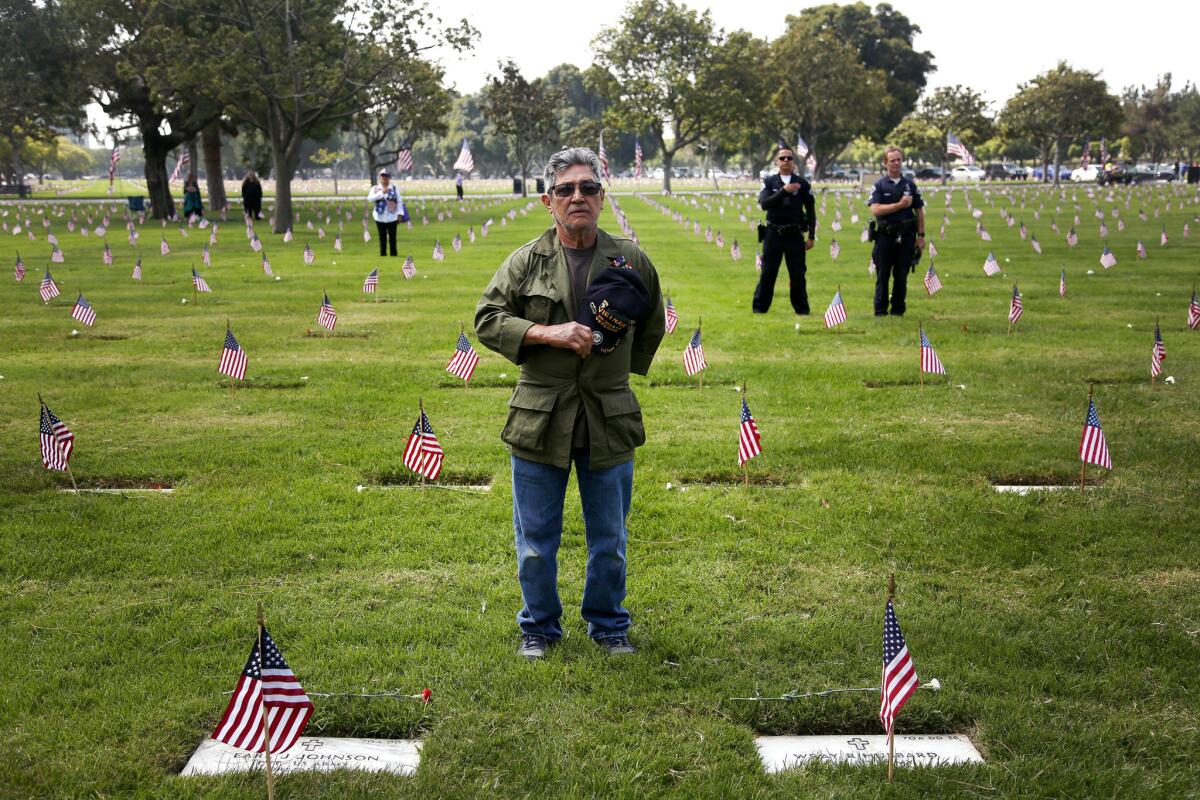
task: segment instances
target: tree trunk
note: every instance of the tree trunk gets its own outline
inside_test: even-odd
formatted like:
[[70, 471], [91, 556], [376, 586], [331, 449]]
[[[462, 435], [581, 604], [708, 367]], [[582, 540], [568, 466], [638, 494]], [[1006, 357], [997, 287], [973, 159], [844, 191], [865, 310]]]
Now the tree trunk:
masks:
[[144, 126], [141, 131], [143, 137], [144, 171], [153, 218], [161, 220], [175, 218], [175, 206], [171, 195], [166, 160], [174, 145], [170, 140], [160, 136], [155, 129], [147, 130]]
[[[273, 170], [275, 174], [276, 189], [275, 194], [275, 233], [284, 233], [292, 223], [292, 207], [291, 184], [294, 173], [295, 156], [292, 152], [293, 147], [273, 147]], [[299, 143], [294, 148], [298, 149]]]
[[1054, 145], [1054, 159], [1053, 182], [1056, 187], [1059, 185], [1060, 159], [1060, 140], [1055, 138]]
[[221, 145], [220, 122], [215, 120], [202, 131], [202, 144], [210, 209], [224, 209], [228, 204], [224, 185], [221, 155]]
[[189, 173], [199, 174], [199, 165], [198, 150], [194, 135], [187, 140], [185, 145], [188, 156], [188, 167], [187, 174], [181, 175], [185, 183]]
[[674, 151], [662, 148], [662, 157], [664, 174], [663, 179], [663, 190], [669, 194], [671, 190], [672, 167]]

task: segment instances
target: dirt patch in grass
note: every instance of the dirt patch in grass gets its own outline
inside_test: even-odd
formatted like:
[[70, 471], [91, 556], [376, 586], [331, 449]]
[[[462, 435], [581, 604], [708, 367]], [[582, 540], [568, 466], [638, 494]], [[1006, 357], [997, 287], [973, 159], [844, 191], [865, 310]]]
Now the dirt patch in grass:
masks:
[[[466, 487], [478, 489], [490, 489], [494, 481], [493, 476], [489, 473], [462, 471], [464, 472], [444, 472], [439, 475], [436, 481], [426, 481], [425, 485], [432, 485]], [[421, 477], [414, 473], [407, 470], [403, 472], [381, 472], [368, 477], [363, 485], [371, 487], [418, 487], [422, 485]]]
[[[512, 388], [516, 386], [516, 379], [487, 378], [473, 378], [469, 383], [468, 390], [472, 388]], [[439, 388], [456, 388], [461, 389], [463, 386], [463, 381], [458, 379], [448, 378], [443, 378], [435, 385]]]
[[818, 328], [812, 328], [802, 327], [794, 332], [796, 335], [807, 336], [827, 336], [836, 337], [850, 335], [866, 335], [866, 330], [851, 329], [836, 331], [828, 330], [822, 327]]
[[[101, 477], [89, 476], [88, 478], [75, 480], [80, 491], [107, 491], [128, 490], [155, 491], [172, 490], [175, 485], [175, 479], [158, 477], [137, 477], [123, 476]], [[68, 482], [59, 484], [61, 489], [72, 489]]]
[[[746, 478], [742, 472], [708, 472], [679, 478], [679, 484], [685, 486], [715, 487], [738, 486], [745, 486]], [[767, 473], [757, 473], [752, 471], [749, 475], [749, 484], [756, 487], [787, 488], [793, 485], [787, 478]]]
[[[299, 380], [272, 378], [253, 378], [235, 382], [238, 390], [247, 389], [280, 390], [304, 388], [309, 385], [307, 381]], [[217, 386], [225, 389], [229, 388], [230, 382], [227, 378], [217, 382]]]
[[[1077, 487], [1079, 483], [1079, 475], [1067, 475], [1060, 473], [1014, 473], [989, 476], [988, 481], [992, 486], [1032, 486]], [[1088, 475], [1086, 479], [1086, 486], [1099, 486], [1106, 482], [1103, 475]]]
[[87, 334], [81, 337], [71, 337], [74, 338], [81, 338], [89, 340], [101, 340], [108, 341], [125, 340], [129, 339], [129, 336], [120, 334], [108, 334], [99, 333], [95, 334]]
[[316, 331], [309, 329], [303, 334], [302, 338], [313, 338], [318, 339], [339, 338], [365, 339], [370, 337], [370, 332], [353, 330], [347, 331], [335, 331], [331, 333], [324, 331]]
[[1133, 385], [1149, 383], [1148, 378], [1143, 376], [1098, 376], [1083, 379], [1083, 384], [1110, 385]]
[[[920, 379], [901, 379], [899, 380], [864, 380], [863, 384], [865, 388], [874, 389], [883, 389], [917, 386], [921, 385]], [[931, 385], [937, 385], [930, 381]]]

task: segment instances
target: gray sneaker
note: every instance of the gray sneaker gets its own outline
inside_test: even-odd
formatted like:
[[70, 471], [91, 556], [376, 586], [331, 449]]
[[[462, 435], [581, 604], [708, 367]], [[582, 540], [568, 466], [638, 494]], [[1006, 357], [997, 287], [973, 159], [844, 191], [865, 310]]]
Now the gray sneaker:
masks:
[[534, 660], [544, 658], [548, 649], [556, 643], [541, 635], [521, 633], [520, 642], [517, 649], [517, 653], [527, 659]]
[[626, 635], [610, 636], [592, 640], [609, 655], [616, 655], [633, 654], [637, 652], [636, 648], [632, 645]]

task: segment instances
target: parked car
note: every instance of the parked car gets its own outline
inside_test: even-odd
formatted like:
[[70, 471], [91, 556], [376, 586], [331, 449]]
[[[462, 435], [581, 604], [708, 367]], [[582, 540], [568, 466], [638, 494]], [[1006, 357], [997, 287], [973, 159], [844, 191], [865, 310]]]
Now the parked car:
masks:
[[1160, 164], [1157, 169], [1156, 174], [1157, 179], [1160, 180], [1173, 181], [1177, 179], [1177, 172], [1174, 164]]
[[916, 172], [914, 178], [922, 180], [941, 180], [943, 174], [941, 168], [937, 167], [926, 167]]
[[[1059, 180], [1069, 180], [1072, 172], [1071, 168], [1061, 165], [1059, 166]], [[1030, 177], [1035, 180], [1043, 180], [1043, 171], [1041, 167], [1035, 167], [1030, 172]], [[1053, 168], [1051, 165], [1048, 169], [1048, 174], [1053, 176]]]
[[1100, 178], [1103, 169], [1098, 165], [1094, 164], [1089, 164], [1088, 166], [1076, 168], [1070, 172], [1070, 180], [1073, 182], [1097, 182]]
[[951, 180], [958, 182], [968, 181], [975, 182], [982, 180], [985, 176], [985, 171], [977, 166], [971, 165], [959, 165], [952, 169], [950, 175]]
[[986, 165], [985, 172], [987, 178], [994, 180], [1014, 180], [1026, 178], [1026, 171], [1022, 168], [1010, 163], [995, 163]]

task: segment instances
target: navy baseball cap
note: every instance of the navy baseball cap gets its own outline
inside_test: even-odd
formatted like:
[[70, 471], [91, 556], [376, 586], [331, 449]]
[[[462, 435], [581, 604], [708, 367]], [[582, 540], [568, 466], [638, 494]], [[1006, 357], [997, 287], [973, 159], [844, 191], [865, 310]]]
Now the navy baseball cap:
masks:
[[588, 286], [575, 321], [592, 328], [593, 334], [593, 352], [605, 355], [614, 351], [633, 325], [646, 319], [650, 311], [650, 299], [649, 292], [638, 272], [628, 265], [622, 256], [612, 260], [611, 266], [601, 271]]

